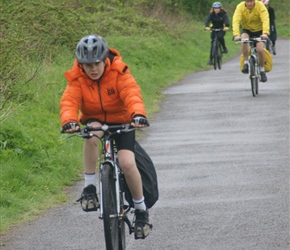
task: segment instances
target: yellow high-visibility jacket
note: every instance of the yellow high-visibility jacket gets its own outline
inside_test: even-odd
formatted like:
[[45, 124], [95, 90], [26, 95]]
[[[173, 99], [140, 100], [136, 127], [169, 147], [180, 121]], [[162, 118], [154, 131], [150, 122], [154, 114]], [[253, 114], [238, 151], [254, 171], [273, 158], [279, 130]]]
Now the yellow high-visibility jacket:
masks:
[[232, 25], [233, 33], [234, 36], [240, 36], [240, 27], [243, 29], [250, 30], [248, 31], [255, 32], [262, 31], [263, 34], [268, 34], [269, 36], [269, 16], [268, 11], [263, 2], [259, 1], [255, 1], [255, 5], [254, 6], [251, 10], [247, 8], [244, 1], [237, 5], [233, 17]]

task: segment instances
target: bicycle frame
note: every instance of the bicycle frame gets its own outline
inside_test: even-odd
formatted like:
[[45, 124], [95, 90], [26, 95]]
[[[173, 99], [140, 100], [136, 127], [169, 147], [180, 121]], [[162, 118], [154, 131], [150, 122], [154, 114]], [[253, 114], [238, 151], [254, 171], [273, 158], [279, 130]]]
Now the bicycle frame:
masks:
[[[116, 202], [116, 209], [117, 213], [115, 216], [122, 218], [124, 215], [123, 211], [121, 211], [121, 205], [120, 198], [119, 194], [121, 193], [121, 182], [120, 177], [122, 172], [119, 165], [118, 166], [117, 157], [117, 153], [113, 137], [114, 134], [121, 133], [122, 129], [119, 129], [115, 132], [110, 134], [109, 131], [108, 133], [109, 128], [104, 127], [108, 125], [103, 125], [104, 129], [103, 128], [104, 134], [102, 143], [103, 147], [102, 149], [102, 153], [104, 157], [103, 161], [100, 164], [99, 178], [100, 202], [100, 214], [99, 219], [103, 219], [104, 208], [102, 203], [103, 199], [103, 188], [102, 177], [101, 179], [103, 169], [105, 166], [109, 166], [113, 169], [114, 175], [115, 186]], [[129, 125], [128, 124], [126, 125], [122, 125], [110, 126], [110, 128], [117, 128], [121, 127], [125, 130], [127, 131], [134, 130], [134, 127], [133, 129], [129, 129]], [[91, 130], [94, 131], [94, 129]]]

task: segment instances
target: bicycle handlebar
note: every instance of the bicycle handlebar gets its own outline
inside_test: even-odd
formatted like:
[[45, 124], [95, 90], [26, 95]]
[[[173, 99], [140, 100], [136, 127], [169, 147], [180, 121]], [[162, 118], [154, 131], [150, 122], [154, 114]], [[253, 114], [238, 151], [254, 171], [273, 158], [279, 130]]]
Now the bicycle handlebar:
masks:
[[255, 41], [258, 42], [267, 42], [267, 39], [263, 39], [259, 37], [255, 38], [246, 38], [239, 40], [241, 41], [236, 41], [236, 43], [251, 43]]
[[220, 31], [225, 30], [223, 28], [215, 29], [212, 28], [209, 30], [214, 31]]
[[111, 125], [103, 124], [102, 126], [98, 127], [87, 126], [83, 129], [85, 129], [90, 132], [91, 131], [101, 131], [105, 132], [111, 129], [115, 129], [125, 132], [125, 130], [129, 130], [130, 126], [132, 129], [134, 127], [131, 127], [130, 124]]
[[[78, 130], [70, 134], [73, 134], [67, 137], [68, 138], [75, 136], [81, 137], [87, 139], [94, 137], [99, 137], [92, 133], [90, 132], [94, 131], [101, 131], [109, 133], [110, 130], [116, 130], [113, 132], [111, 132], [110, 136], [115, 135], [113, 134], [127, 133], [131, 131], [141, 129], [139, 128], [133, 127], [129, 124], [111, 125], [103, 124], [102, 126], [96, 127], [88, 126], [81, 128]], [[64, 129], [61, 129], [60, 133], [66, 133], [62, 130]]]
[[[209, 28], [211, 29], [207, 31], [217, 31], [215, 32], [220, 31], [225, 30], [222, 28], [217, 29]], [[207, 30], [206, 27], [205, 30]]]

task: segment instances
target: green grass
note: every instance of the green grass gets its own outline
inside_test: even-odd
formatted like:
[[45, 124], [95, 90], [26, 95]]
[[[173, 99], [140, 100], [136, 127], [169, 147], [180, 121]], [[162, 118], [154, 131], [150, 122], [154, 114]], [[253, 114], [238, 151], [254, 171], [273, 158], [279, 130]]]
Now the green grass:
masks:
[[[59, 133], [60, 128], [59, 113], [59, 101], [66, 85], [63, 73], [71, 68], [74, 57], [74, 48], [76, 40], [80, 38], [80, 34], [76, 34], [72, 42], [59, 47], [59, 42], [55, 43], [56, 49], [49, 47], [50, 56], [46, 53], [45, 60], [29, 60], [24, 62], [17, 72], [21, 73], [15, 86], [12, 90], [15, 95], [9, 104], [18, 108], [10, 114], [0, 124], [0, 214], [0, 231], [3, 232], [24, 221], [32, 219], [41, 214], [42, 210], [64, 202], [67, 198], [64, 189], [82, 178], [82, 140], [75, 138], [66, 141], [66, 136]], [[174, 15], [167, 18], [176, 26], [167, 25], [166, 27], [158, 22], [137, 17], [138, 26], [131, 25], [126, 34], [118, 30], [114, 32], [108, 32], [105, 37], [110, 46], [118, 50], [129, 67], [132, 73], [141, 87], [149, 116], [153, 117], [159, 109], [160, 103], [164, 97], [161, 93], [162, 89], [181, 80], [186, 74], [212, 68], [207, 65], [210, 44], [209, 33], [203, 30], [203, 21], [185, 20], [179, 16]], [[226, 36], [226, 42], [229, 52], [224, 58], [226, 60], [235, 56], [239, 53], [239, 47], [232, 40], [232, 34], [230, 30]], [[287, 27], [283, 19], [278, 22], [278, 33], [284, 37], [290, 37], [289, 30], [283, 28]], [[115, 15], [122, 19], [134, 20], [134, 14], [127, 10]], [[122, 25], [114, 19], [110, 19], [109, 23], [122, 29]], [[35, 77], [28, 81], [37, 67], [41, 66]], [[83, 19], [89, 19], [89, 14]], [[91, 29], [86, 26], [86, 32]], [[66, 9], [64, 13], [71, 12]], [[83, 9], [78, 9], [79, 14]], [[91, 28], [92, 33], [96, 31]], [[141, 29], [138, 25], [143, 25]]]
[[[7, 146], [2, 146], [0, 157], [1, 161], [1, 230], [6, 230], [12, 225], [37, 216], [42, 209], [47, 208], [65, 201], [65, 196], [62, 191], [65, 186], [71, 185], [82, 177], [82, 141], [76, 138], [65, 140], [65, 135], [59, 134], [60, 125], [59, 120], [59, 101], [66, 85], [63, 73], [71, 67], [74, 58], [69, 54], [56, 59], [54, 65], [47, 63], [43, 65], [37, 77], [30, 82], [28, 86], [20, 88], [29, 95], [33, 92], [33, 97], [9, 117], [2, 126], [2, 142]], [[119, 50], [125, 62], [129, 64], [130, 69], [141, 87], [149, 116], [152, 117], [159, 109], [159, 104], [163, 97], [160, 93], [162, 89], [171, 84], [178, 82], [187, 73], [207, 68], [206, 63], [208, 59], [209, 43], [209, 33], [202, 30], [194, 34], [189, 34], [176, 40], [170, 40], [164, 33], [157, 37], [137, 38], [133, 36], [127, 37], [106, 37], [109, 45]], [[228, 41], [231, 54], [236, 54], [237, 47], [232, 43]]]

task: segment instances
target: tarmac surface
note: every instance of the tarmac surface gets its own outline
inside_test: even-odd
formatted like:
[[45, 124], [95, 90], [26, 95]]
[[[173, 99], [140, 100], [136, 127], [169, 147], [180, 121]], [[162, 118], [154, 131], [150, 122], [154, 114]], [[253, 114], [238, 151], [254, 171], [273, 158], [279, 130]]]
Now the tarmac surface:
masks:
[[[150, 211], [150, 218], [153, 228], [149, 236], [144, 240], [135, 240], [133, 235], [127, 235], [127, 249], [154, 250], [290, 250], [289, 235], [289, 110], [289, 68], [289, 40], [278, 39], [277, 44], [277, 55], [273, 57], [273, 70], [267, 74], [268, 82], [261, 84], [258, 97], [252, 97], [249, 78], [239, 71], [239, 59], [235, 58], [223, 64], [222, 70], [209, 70], [187, 75], [182, 81], [164, 91], [166, 97], [159, 112], [150, 120], [151, 126], [144, 130], [140, 141], [155, 163], [159, 182], [160, 199]], [[99, 213], [84, 213], [75, 201], [79, 196], [83, 187], [82, 181], [70, 190], [70, 199], [65, 205], [47, 210], [44, 215], [34, 221], [26, 223], [3, 236], [1, 250], [82, 250], [105, 249], [102, 221], [98, 219]]]

